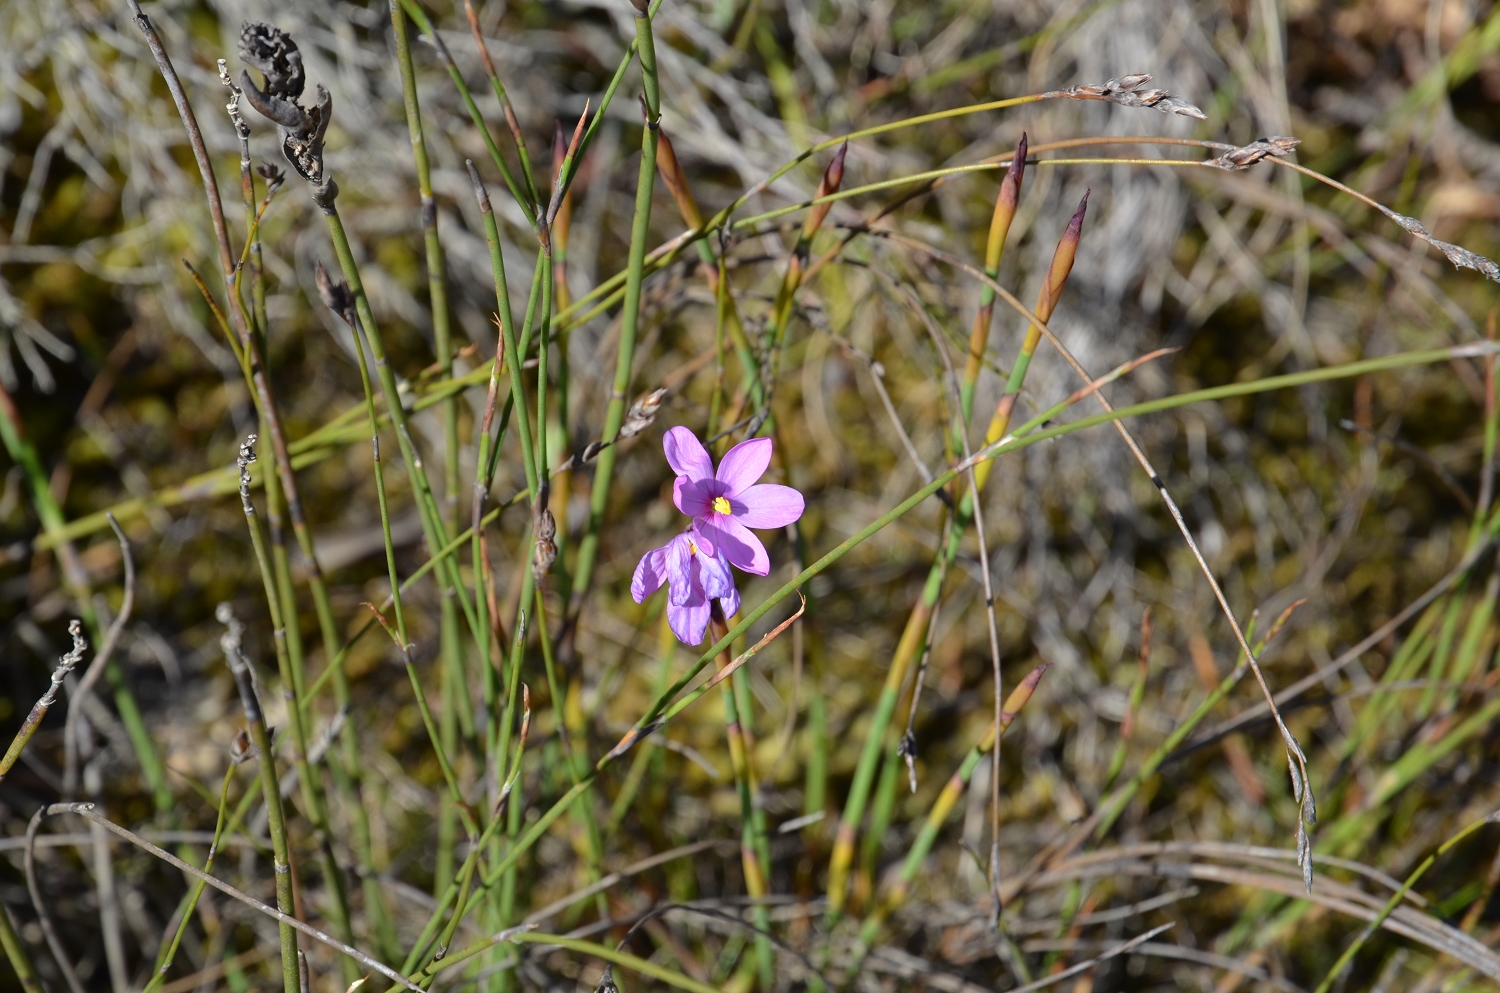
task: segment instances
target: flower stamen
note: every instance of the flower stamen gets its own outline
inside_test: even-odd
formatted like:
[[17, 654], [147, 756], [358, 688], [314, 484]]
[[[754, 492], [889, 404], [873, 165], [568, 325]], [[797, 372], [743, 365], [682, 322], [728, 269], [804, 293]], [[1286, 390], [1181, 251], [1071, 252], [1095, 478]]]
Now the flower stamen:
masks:
[[721, 495], [713, 498], [711, 506], [714, 512], [719, 514], [728, 515], [732, 513], [732, 507], [727, 497]]

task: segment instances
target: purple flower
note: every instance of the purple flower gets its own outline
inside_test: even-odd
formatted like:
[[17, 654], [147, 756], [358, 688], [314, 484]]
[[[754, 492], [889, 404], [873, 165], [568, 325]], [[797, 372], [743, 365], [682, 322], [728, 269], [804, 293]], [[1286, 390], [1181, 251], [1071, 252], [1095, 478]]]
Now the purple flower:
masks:
[[711, 600], [717, 600], [724, 618], [732, 617], [739, 610], [740, 600], [728, 563], [697, 544], [690, 529], [677, 535], [666, 545], [647, 552], [639, 562], [632, 579], [631, 592], [636, 602], [641, 603], [665, 583], [669, 584], [667, 611], [669, 623], [674, 633], [684, 644], [697, 646], [702, 643], [711, 615]]
[[663, 443], [667, 461], [678, 475], [674, 487], [674, 502], [682, 512], [694, 517], [692, 532], [700, 549], [754, 575], [768, 575], [770, 565], [766, 549], [749, 528], [768, 529], [780, 528], [800, 518], [805, 507], [803, 496], [790, 486], [755, 483], [769, 466], [773, 445], [769, 438], [756, 438], [741, 442], [725, 454], [716, 473], [710, 456], [690, 430], [679, 426], [666, 431]]

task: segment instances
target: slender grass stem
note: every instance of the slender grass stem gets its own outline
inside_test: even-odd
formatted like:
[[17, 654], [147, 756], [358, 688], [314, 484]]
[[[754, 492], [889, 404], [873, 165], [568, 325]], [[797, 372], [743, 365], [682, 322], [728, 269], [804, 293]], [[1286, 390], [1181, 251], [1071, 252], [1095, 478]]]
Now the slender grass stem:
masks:
[[[295, 916], [290, 848], [271, 739], [256, 692], [249, 662], [241, 652], [242, 625], [236, 620], [226, 604], [219, 608], [218, 619], [227, 627], [221, 645], [238, 690], [251, 741], [259, 764], [262, 799], [266, 809], [272, 846], [277, 911], [287, 919], [278, 919], [284, 993], [302, 993], [298, 969], [298, 947], [297, 932], [288, 919]], [[242, 497], [248, 518], [253, 519], [254, 511], [245, 486]]]
[[[770, 867], [763, 859], [761, 837], [756, 828], [756, 806], [752, 793], [755, 788], [755, 778], [732, 679], [723, 683], [721, 695], [724, 709], [727, 743], [740, 806], [741, 824], [741, 861], [747, 895], [755, 901], [756, 925], [762, 932], [769, 928], [769, 920], [763, 901], [768, 893], [767, 876]], [[775, 967], [773, 950], [768, 939], [762, 934], [756, 936], [756, 963], [758, 983], [762, 989], [770, 990], [774, 982]], [[716, 638], [722, 640], [729, 629], [715, 602], [713, 606], [712, 630]], [[721, 673], [733, 663], [728, 647], [716, 657]]]
[[[636, 43], [642, 71], [644, 116], [641, 143], [641, 156], [628, 256], [623, 307], [616, 368], [601, 437], [606, 442], [614, 442], [624, 419], [640, 315], [641, 293], [655, 177], [660, 115], [660, 96], [651, 19], [645, 0], [635, 0]], [[572, 611], [580, 610], [592, 580], [600, 532], [609, 495], [617, 453], [616, 446], [610, 445], [598, 457], [592, 488], [588, 524], [580, 544], [573, 572]]]
[[44, 993], [36, 972], [28, 954], [15, 928], [8, 908], [0, 905], [0, 943], [24, 993]]
[[[142, 993], [154, 993], [163, 984], [206, 885], [203, 880], [196, 880], [187, 900], [180, 912], [179, 924], [164, 952], [154, 975]], [[235, 766], [233, 761], [226, 769], [220, 794], [214, 837], [202, 870], [206, 874], [211, 873], [214, 859], [224, 833], [228, 793]]]
[[1349, 965], [1360, 949], [1379, 928], [1438, 858], [1483, 826], [1496, 822], [1495, 815], [1490, 815], [1468, 825], [1447, 839], [1412, 872], [1382, 908], [1341, 955], [1321, 981], [1314, 993], [1326, 993]]

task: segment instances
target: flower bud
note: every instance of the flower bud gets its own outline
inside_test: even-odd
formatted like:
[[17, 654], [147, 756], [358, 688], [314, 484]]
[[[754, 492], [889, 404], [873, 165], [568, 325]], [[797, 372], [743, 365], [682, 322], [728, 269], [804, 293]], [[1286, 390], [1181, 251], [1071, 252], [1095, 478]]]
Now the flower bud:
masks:
[[1060, 299], [1073, 264], [1081, 237], [1081, 231], [1091, 190], [1087, 190], [1059, 242], [1037, 303], [1037, 315], [1044, 321], [1048, 321]]
[[686, 177], [675, 154], [675, 148], [664, 130], [659, 133], [659, 141], [657, 155], [657, 163], [663, 178], [671, 193], [684, 222], [694, 229], [701, 228], [703, 221], [701, 212], [688, 186]]
[[[845, 160], [847, 149], [847, 141], [841, 145], [828, 165], [815, 193], [815, 199], [831, 196], [839, 191], [844, 175]], [[831, 208], [831, 203], [813, 204], [804, 225], [801, 238], [808, 241], [819, 229]]]

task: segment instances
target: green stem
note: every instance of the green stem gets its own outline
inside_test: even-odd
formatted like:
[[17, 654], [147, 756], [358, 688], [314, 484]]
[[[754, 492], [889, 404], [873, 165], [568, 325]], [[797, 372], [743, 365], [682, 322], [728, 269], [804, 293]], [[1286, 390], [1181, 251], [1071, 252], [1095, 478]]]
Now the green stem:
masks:
[[24, 946], [14, 927], [8, 907], [0, 906], [0, 942], [21, 986], [23, 993], [44, 993], [43, 989]]
[[1490, 816], [1472, 823], [1445, 841], [1412, 872], [1379, 912], [1360, 933], [1356, 939], [1344, 952], [1325, 976], [1314, 993], [1326, 993], [1365, 943], [1378, 929], [1437, 859], [1479, 828], [1495, 821], [1494, 817]]
[[[262, 799], [267, 812], [267, 828], [271, 839], [277, 909], [290, 917], [295, 915], [288, 837], [271, 739], [255, 689], [248, 660], [241, 653], [239, 646], [239, 623], [225, 613], [220, 618], [230, 626], [230, 634], [224, 638], [225, 653], [237, 686], [246, 720], [259, 765]], [[284, 993], [300, 993], [297, 947], [297, 931], [287, 921], [278, 921]], [[254, 515], [246, 496], [247, 516]]]
[[653, 194], [660, 121], [660, 95], [650, 13], [635, 10], [636, 42], [642, 70], [645, 117], [642, 133], [641, 156], [628, 257], [617, 364], [601, 438], [608, 446], [599, 454], [592, 487], [588, 525], [580, 544], [573, 575], [572, 595], [574, 612], [579, 609], [589, 590], [598, 549], [600, 531], [608, 499], [618, 447], [610, 443], [616, 439], [625, 414], [640, 314], [641, 292]]
[[493, 138], [472, 94], [450, 54], [425, 13], [415, 0], [396, 0], [423, 33], [431, 40], [461, 96], [473, 124], [481, 136], [494, 163], [529, 225], [535, 226], [537, 219], [535, 209], [517, 183]]
[[[142, 993], [154, 993], [163, 983], [190, 922], [194, 911], [206, 885], [202, 880], [196, 880], [188, 900], [182, 910], [179, 924], [163, 956], [157, 971]], [[211, 873], [215, 855], [222, 839], [225, 826], [228, 791], [235, 766], [231, 763], [226, 770], [221, 790], [214, 838], [203, 867], [203, 872]]]

